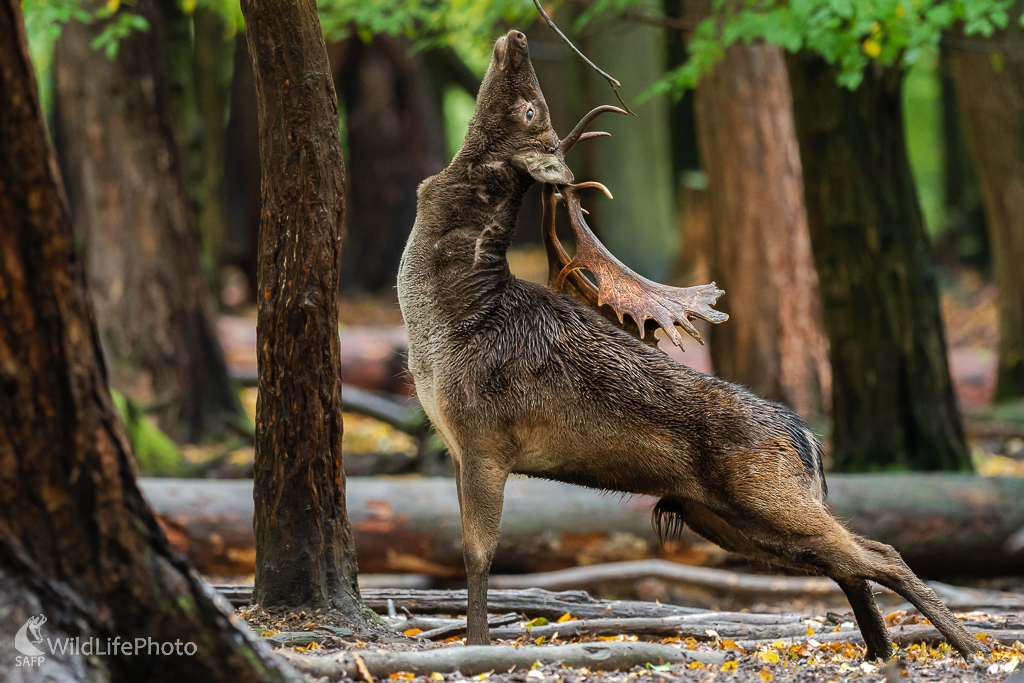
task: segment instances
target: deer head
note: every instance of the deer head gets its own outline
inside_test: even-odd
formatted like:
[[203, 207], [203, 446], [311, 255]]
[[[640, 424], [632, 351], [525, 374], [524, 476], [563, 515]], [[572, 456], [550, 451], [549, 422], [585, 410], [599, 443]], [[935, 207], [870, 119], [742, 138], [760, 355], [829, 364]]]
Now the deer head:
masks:
[[474, 115], [460, 155], [464, 153], [486, 162], [507, 162], [518, 171], [545, 183], [564, 184], [573, 182], [573, 175], [566, 165], [558, 137], [551, 125], [548, 109], [530, 61], [526, 35], [513, 29], [496, 41], [491, 61], [480, 88]]

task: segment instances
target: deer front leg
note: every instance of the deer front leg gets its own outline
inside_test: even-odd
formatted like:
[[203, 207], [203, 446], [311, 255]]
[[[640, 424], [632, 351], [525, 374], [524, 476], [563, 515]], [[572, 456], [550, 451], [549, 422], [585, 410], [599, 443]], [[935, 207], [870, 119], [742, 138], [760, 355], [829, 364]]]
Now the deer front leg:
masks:
[[498, 540], [503, 502], [504, 489], [509, 471], [492, 463], [463, 459], [457, 470], [465, 564], [467, 572], [468, 601], [467, 606], [468, 631], [467, 645], [490, 644], [487, 618], [487, 600], [488, 574]]

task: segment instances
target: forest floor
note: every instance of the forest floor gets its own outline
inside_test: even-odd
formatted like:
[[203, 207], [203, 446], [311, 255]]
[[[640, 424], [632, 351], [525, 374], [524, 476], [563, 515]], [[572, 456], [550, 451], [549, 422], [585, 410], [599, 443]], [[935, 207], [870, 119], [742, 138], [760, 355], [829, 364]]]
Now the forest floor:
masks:
[[[690, 663], [669, 665], [657, 662], [625, 672], [570, 668], [557, 665], [536, 666], [527, 670], [493, 671], [465, 676], [459, 673], [418, 675], [398, 670], [388, 676], [389, 682], [417, 681], [424, 683], [467, 681], [487, 681], [491, 683], [597, 683], [748, 682], [776, 681], [780, 683], [811, 681], [842, 683], [890, 683], [897, 681], [960, 683], [1011, 681], [1023, 683], [1024, 642], [997, 643], [983, 631], [1020, 627], [1024, 613], [993, 614], [974, 612], [956, 615], [974, 630], [982, 629], [977, 638], [992, 649], [991, 655], [968, 664], [944, 643], [932, 646], [923, 643], [900, 647], [894, 660], [887, 665], [864, 661], [864, 649], [860, 645], [840, 642], [825, 643], [815, 640], [813, 635], [794, 641], [745, 645], [709, 633], [709, 640], [698, 641], [692, 638], [669, 638], [652, 640], [686, 651], [723, 653], [726, 660], [723, 664]], [[438, 643], [419, 642], [365, 643], [334, 635], [318, 628], [316, 615], [283, 619], [277, 624], [259, 609], [244, 608], [238, 613], [266, 637], [279, 636], [279, 630], [303, 629], [311, 635], [319, 633], [314, 643], [284, 648], [305, 658], [331, 657], [343, 653], [378, 652], [400, 653], [415, 650], [463, 647], [465, 638], [452, 637]], [[533, 639], [523, 638], [503, 644], [517, 646], [536, 645], [549, 646], [573, 643], [638, 641], [638, 637], [626, 634], [610, 637]], [[851, 621], [820, 629], [836, 619], [835, 613], [807, 617], [806, 622], [822, 633], [854, 630]], [[886, 618], [891, 628], [898, 629], [900, 623], [923, 623], [920, 618], [895, 611]], [[330, 680], [354, 680], [341, 677]], [[368, 683], [364, 676], [358, 683]]]

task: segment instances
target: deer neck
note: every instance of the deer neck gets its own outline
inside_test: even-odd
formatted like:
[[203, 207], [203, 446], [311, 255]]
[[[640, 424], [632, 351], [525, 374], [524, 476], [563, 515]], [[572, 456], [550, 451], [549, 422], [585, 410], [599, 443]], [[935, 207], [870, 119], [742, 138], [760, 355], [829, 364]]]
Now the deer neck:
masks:
[[514, 280], [508, 266], [507, 251], [514, 237], [518, 215], [526, 191], [533, 180], [504, 162], [494, 160], [485, 155], [472, 157], [461, 152], [447, 169], [426, 181], [420, 188], [417, 221], [403, 260], [401, 288], [416, 287], [430, 293], [430, 298], [439, 311], [457, 319], [465, 319], [475, 311], [486, 309], [488, 303]]

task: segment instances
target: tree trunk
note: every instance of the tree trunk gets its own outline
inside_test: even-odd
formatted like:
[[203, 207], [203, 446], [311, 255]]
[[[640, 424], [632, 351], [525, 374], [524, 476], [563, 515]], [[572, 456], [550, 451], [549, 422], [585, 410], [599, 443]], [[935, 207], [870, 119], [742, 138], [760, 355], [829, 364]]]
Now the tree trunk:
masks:
[[255, 601], [268, 608], [337, 609], [361, 632], [381, 628], [359, 598], [354, 541], [345, 506], [345, 482], [342, 458], [342, 405], [337, 300], [344, 208], [344, 168], [339, 134], [337, 101], [314, 0], [268, 3], [242, 2], [257, 92], [263, 203], [260, 229], [257, 337], [259, 385], [254, 485], [256, 550]]
[[986, 216], [996, 281], [999, 289], [999, 320], [1000, 340], [996, 400], [1024, 398], [1024, 244], [1024, 62], [1021, 57], [1021, 49], [1024, 45], [1024, 30], [1013, 20], [1010, 27], [994, 34], [987, 42], [975, 37], [967, 44], [964, 36], [953, 36], [949, 58], [950, 67], [956, 86], [957, 103], [968, 147], [979, 182]]
[[341, 286], [344, 293], [393, 291], [402, 252], [415, 219], [417, 202], [416, 189], [425, 178], [442, 170], [445, 165], [444, 132], [440, 103], [431, 102], [421, 56], [409, 57], [407, 40], [379, 34], [369, 44], [354, 36], [346, 42], [341, 68], [337, 70], [336, 86], [345, 108], [349, 167], [347, 220]]
[[222, 15], [210, 7], [197, 7], [192, 16], [194, 33], [192, 63], [196, 106], [202, 121], [202, 176], [200, 198], [200, 209], [197, 219], [202, 239], [203, 260], [215, 293], [219, 295], [220, 269], [225, 239], [225, 216], [223, 198], [223, 186], [225, 151], [224, 141], [230, 82], [228, 69], [232, 60], [233, 42], [225, 38], [226, 23]]
[[[265, 645], [231, 625], [227, 611], [207, 594], [197, 575], [170, 546], [139, 491], [123, 425], [114, 413], [86, 285], [52, 151], [47, 143], [18, 0], [0, 2], [0, 254], [0, 476], [0, 630], [11, 635], [40, 611], [45, 618], [42, 668], [26, 671], [62, 680], [163, 681], [257, 681], [286, 680]], [[45, 639], [98, 637], [108, 653], [113, 637], [121, 640], [114, 654], [102, 658], [50, 652]], [[159, 656], [134, 652], [135, 638], [171, 643], [180, 653], [184, 643], [195, 643], [194, 655]], [[3, 639], [4, 666], [14, 670], [16, 652]]]
[[197, 440], [206, 433], [221, 433], [242, 414], [238, 399], [231, 388], [224, 359], [214, 329], [209, 288], [201, 265], [195, 221], [171, 122], [161, 17], [153, 0], [142, 0], [129, 10], [146, 16], [152, 28], [147, 32], [136, 32], [122, 40], [115, 61], [89, 44], [104, 29], [105, 21], [85, 24], [72, 20], [65, 28], [56, 48], [55, 68], [58, 105], [56, 138], [62, 145], [76, 232], [85, 247], [88, 280], [113, 386], [129, 397], [152, 408], [160, 426], [178, 440]]
[[935, 275], [906, 153], [900, 96], [902, 71], [869, 64], [860, 87], [853, 92], [836, 85], [836, 70], [818, 57], [802, 53], [788, 58], [812, 246], [821, 283], [822, 305], [830, 343], [833, 379], [833, 452], [837, 470], [847, 471], [898, 469], [927, 470], [967, 470], [971, 467], [951, 384], [939, 308]]
[[803, 194], [803, 180], [792, 110], [792, 102], [783, 51], [778, 46], [760, 45], [730, 47], [712, 75], [703, 79], [694, 93], [697, 127], [711, 198], [712, 232], [712, 277], [727, 293], [723, 309], [731, 314], [729, 323], [713, 330], [711, 349], [716, 374], [750, 387], [755, 393], [785, 404], [805, 418], [818, 422], [827, 411], [831, 382], [828, 353]]

